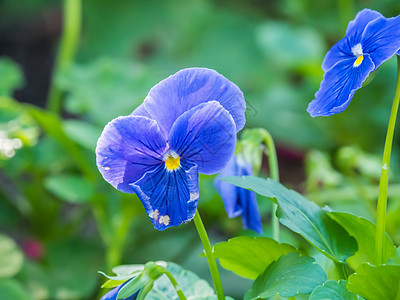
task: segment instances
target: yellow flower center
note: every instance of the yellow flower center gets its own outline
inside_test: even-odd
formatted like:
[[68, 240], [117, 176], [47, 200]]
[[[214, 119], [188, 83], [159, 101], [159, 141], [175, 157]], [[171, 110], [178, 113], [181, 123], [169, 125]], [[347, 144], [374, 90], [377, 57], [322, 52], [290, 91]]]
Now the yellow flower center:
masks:
[[363, 55], [360, 55], [360, 57], [359, 55], [354, 63], [354, 66], [357, 67], [362, 63], [363, 59]]
[[166, 168], [170, 171], [174, 170], [180, 167], [180, 156], [174, 157], [171, 155], [170, 154], [166, 161], [165, 159], [165, 164]]

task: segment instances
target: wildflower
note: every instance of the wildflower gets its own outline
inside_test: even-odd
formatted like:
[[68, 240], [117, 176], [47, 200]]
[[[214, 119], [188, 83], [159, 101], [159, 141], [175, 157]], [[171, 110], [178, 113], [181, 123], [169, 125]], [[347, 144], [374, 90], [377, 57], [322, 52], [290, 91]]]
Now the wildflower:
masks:
[[390, 58], [398, 52], [400, 48], [400, 16], [392, 18], [385, 18], [378, 12], [368, 9], [364, 9], [356, 15], [355, 19], [348, 24], [345, 37], [334, 45], [327, 53], [322, 64], [322, 68], [325, 73], [320, 88], [315, 94], [315, 98], [309, 105], [307, 110], [312, 117], [321, 116], [329, 116], [344, 111], [349, 104], [356, 90], [362, 87], [362, 83], [366, 80], [369, 74], [378, 68], [382, 63]]
[[245, 121], [245, 103], [243, 94], [237, 86], [213, 70], [200, 68], [191, 68], [182, 70], [162, 81], [152, 88], [142, 104], [130, 115], [116, 118], [106, 125], [98, 141], [96, 151], [98, 167], [105, 180], [119, 190], [126, 193], [136, 193], [143, 204], [156, 229], [163, 230], [171, 226], [176, 226], [193, 219], [197, 206], [199, 197], [198, 180], [198, 173], [210, 175], [218, 172], [225, 167], [233, 154], [236, 143], [236, 133], [243, 128]]
[[223, 200], [226, 211], [229, 217], [232, 218], [242, 215], [243, 228], [253, 230], [261, 234], [262, 232], [262, 226], [261, 219], [257, 204], [256, 194], [252, 191], [247, 190], [233, 185], [227, 182], [220, 180], [221, 178], [229, 176], [249, 176], [253, 175], [251, 164], [247, 164], [242, 158], [234, 155], [224, 170], [221, 171], [214, 181], [214, 185]]

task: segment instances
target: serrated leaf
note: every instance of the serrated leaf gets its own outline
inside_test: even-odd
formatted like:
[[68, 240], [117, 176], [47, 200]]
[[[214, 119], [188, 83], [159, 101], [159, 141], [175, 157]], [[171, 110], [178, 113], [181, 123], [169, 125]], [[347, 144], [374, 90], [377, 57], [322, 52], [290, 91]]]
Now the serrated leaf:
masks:
[[[329, 212], [328, 215], [345, 228], [348, 233], [355, 238], [358, 244], [358, 250], [355, 255], [348, 259], [348, 263], [355, 269], [362, 263], [367, 262], [373, 263], [375, 258], [375, 241], [376, 225], [364, 218], [349, 213], [339, 212]], [[387, 233], [384, 240], [385, 244], [384, 261], [385, 262], [395, 254], [396, 249]]]
[[72, 175], [58, 175], [45, 178], [44, 183], [45, 188], [55, 195], [63, 200], [73, 203], [80, 203], [89, 201], [94, 194], [95, 193], [94, 188], [90, 181], [80, 176]]
[[322, 285], [315, 288], [315, 289], [310, 296], [309, 300], [357, 300], [358, 296], [348, 291], [346, 287], [347, 281], [343, 280], [339, 280], [339, 282], [333, 280], [329, 280]]
[[23, 262], [23, 254], [22, 252], [13, 240], [5, 235], [0, 234], [0, 278], [6, 278], [11, 277], [17, 274], [20, 270], [22, 266]]
[[230, 239], [226, 242], [217, 243], [214, 247], [214, 256], [219, 259], [221, 266], [243, 277], [251, 279], [255, 279], [273, 262], [283, 255], [297, 250], [290, 245], [286, 244], [280, 244], [272, 239], [264, 237], [254, 237], [243, 236]]
[[349, 276], [348, 280], [347, 289], [352, 292], [361, 296], [369, 300], [396, 299], [400, 299], [400, 265], [382, 265], [376, 266], [366, 263], [361, 265], [356, 269], [356, 273]]
[[269, 179], [266, 180], [255, 176], [244, 176], [240, 177], [228, 177], [221, 179], [240, 187], [252, 190], [261, 195], [269, 198], [276, 203], [278, 203], [278, 209], [277, 214], [281, 223], [293, 231], [301, 235], [315, 247], [324, 254], [336, 262], [344, 262], [348, 257], [353, 255], [357, 249], [357, 244], [354, 238], [349, 235], [340, 225], [329, 217], [327, 212], [314, 203], [308, 200], [298, 193], [285, 187], [279, 183]]
[[279, 293], [280, 296], [287, 297], [293, 297], [300, 293], [301, 294], [307, 294], [312, 292], [316, 286], [323, 284], [327, 278], [325, 273], [321, 267], [317, 264], [315, 262], [313, 258], [294, 253], [290, 253], [286, 255], [283, 255], [276, 261], [271, 264], [255, 281], [249, 294], [251, 299], [264, 298], [271, 297]]

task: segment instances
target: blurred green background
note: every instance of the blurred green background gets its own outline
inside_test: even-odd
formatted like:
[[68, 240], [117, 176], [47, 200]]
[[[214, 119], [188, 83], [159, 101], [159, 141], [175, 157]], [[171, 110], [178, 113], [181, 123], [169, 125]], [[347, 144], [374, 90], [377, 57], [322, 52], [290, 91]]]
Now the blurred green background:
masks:
[[[136, 196], [120, 193], [104, 182], [96, 168], [94, 151], [97, 139], [106, 123], [120, 115], [127, 115], [142, 102], [149, 89], [161, 80], [183, 68], [196, 66], [215, 69], [238, 85], [244, 93], [247, 103], [247, 128], [262, 127], [270, 131], [276, 142], [282, 182], [304, 193], [321, 205], [327, 204], [339, 210], [355, 212], [374, 221], [381, 156], [395, 83], [396, 68], [394, 58], [384, 64], [371, 84], [357, 92], [347, 110], [333, 117], [312, 119], [305, 110], [318, 89], [323, 73], [320, 66], [326, 51], [344, 35], [347, 24], [364, 7], [376, 9], [389, 18], [400, 12], [400, 2], [395, 0], [366, 1], [256, 0], [146, 0], [82, 0], [82, 27], [75, 57], [71, 63], [53, 72], [63, 24], [63, 1], [28, 0], [0, 0], [0, 299], [98, 299], [102, 279], [96, 271], [110, 271], [111, 267], [123, 263], [144, 263], [149, 260], [168, 260], [176, 262], [210, 281], [207, 265], [204, 258], [199, 258], [202, 248], [192, 223], [162, 232], [155, 231]], [[201, 180], [200, 210], [214, 243], [241, 234], [255, 235], [242, 230], [240, 218], [228, 219], [221, 200], [212, 185], [213, 177], [203, 176]], [[400, 241], [400, 218], [399, 143], [397, 137], [393, 152], [388, 223], [388, 231], [398, 245]], [[251, 284], [227, 271], [222, 271], [223, 284], [227, 294], [239, 299]], [[61, 93], [61, 112], [57, 114], [45, 110], [50, 86]], [[269, 236], [270, 204], [263, 199], [258, 199], [265, 224], [264, 236]], [[283, 240], [305, 248], [302, 239], [284, 231]], [[261, 172], [268, 176], [267, 162]]]

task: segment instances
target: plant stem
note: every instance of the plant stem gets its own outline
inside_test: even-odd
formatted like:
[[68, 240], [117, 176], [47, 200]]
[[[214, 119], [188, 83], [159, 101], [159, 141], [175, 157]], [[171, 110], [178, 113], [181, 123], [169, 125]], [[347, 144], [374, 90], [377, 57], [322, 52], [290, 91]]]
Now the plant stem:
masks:
[[400, 93], [400, 57], [397, 55], [398, 69], [396, 87], [388, 128], [385, 143], [382, 166], [379, 188], [377, 208], [376, 238], [375, 241], [376, 258], [375, 264], [384, 264], [384, 242], [386, 219], [387, 199], [388, 181], [390, 161], [391, 152], [393, 141], [394, 132], [397, 114], [399, 105]]
[[204, 248], [205, 253], [209, 266], [210, 271], [214, 285], [218, 300], [224, 300], [225, 298], [220, 277], [217, 266], [214, 256], [212, 248], [206, 231], [198, 211], [197, 210], [193, 219], [200, 238]]
[[167, 269], [163, 268], [162, 268], [165, 275], [167, 276], [174, 287], [178, 296], [180, 300], [187, 300], [187, 299], [180, 287], [177, 281], [176, 280]]
[[63, 31], [55, 64], [52, 77], [51, 85], [48, 97], [47, 108], [54, 112], [59, 113], [61, 104], [61, 91], [55, 86], [55, 78], [57, 74], [69, 67], [75, 56], [81, 30], [81, 0], [65, 0], [63, 8], [64, 12]]
[[340, 279], [344, 279], [347, 280], [348, 278], [348, 276], [345, 263], [342, 263], [336, 262], [334, 263], [340, 277]]
[[[267, 147], [268, 153], [268, 157], [270, 173], [271, 178], [276, 181], [279, 182], [279, 171], [275, 145], [271, 135], [265, 130], [264, 131], [265, 143]], [[271, 218], [273, 237], [274, 239], [279, 242], [279, 221], [277, 215], [276, 217], [277, 204], [273, 203], [272, 212], [272, 220]]]

